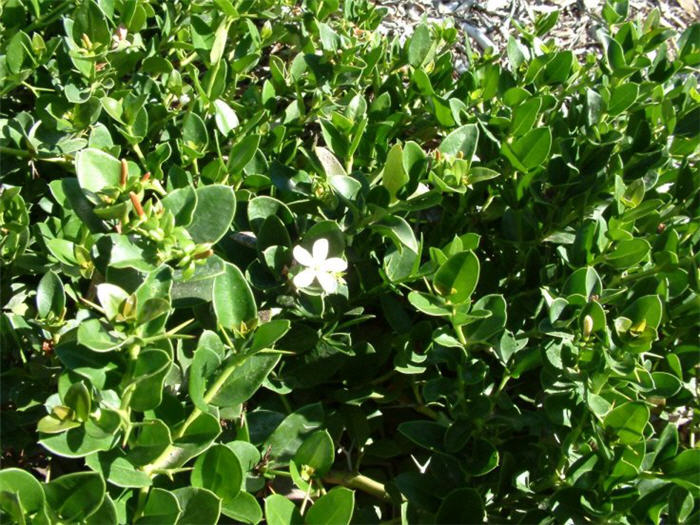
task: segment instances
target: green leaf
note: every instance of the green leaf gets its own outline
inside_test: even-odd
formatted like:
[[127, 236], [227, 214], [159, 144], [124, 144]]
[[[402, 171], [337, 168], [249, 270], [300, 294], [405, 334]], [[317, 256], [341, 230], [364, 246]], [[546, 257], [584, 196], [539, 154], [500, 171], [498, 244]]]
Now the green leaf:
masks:
[[472, 305], [472, 311], [486, 311], [491, 313], [487, 318], [475, 321], [464, 327], [463, 331], [466, 338], [470, 343], [479, 342], [485, 343], [495, 336], [501, 333], [506, 324], [507, 316], [507, 305], [504, 297], [500, 294], [491, 294], [482, 297]]
[[222, 501], [222, 514], [239, 522], [250, 524], [257, 524], [262, 520], [263, 516], [262, 510], [255, 496], [247, 492], [241, 492], [232, 500], [226, 500]]
[[255, 355], [247, 358], [242, 364], [235, 368], [233, 372], [223, 385], [216, 396], [212, 400], [212, 404], [217, 406], [228, 407], [237, 405], [246, 401], [251, 398], [280, 360], [280, 355], [263, 354], [265, 355]]
[[243, 479], [243, 470], [237, 457], [231, 449], [224, 445], [214, 445], [197, 458], [191, 473], [190, 481], [193, 487], [204, 488], [211, 491], [224, 501], [232, 501], [240, 492]]
[[348, 200], [353, 200], [361, 188], [361, 183], [355, 179], [347, 175], [345, 170], [332, 153], [325, 148], [321, 147], [316, 147], [314, 151], [324, 170], [329, 185], [340, 195]]
[[105, 312], [107, 319], [112, 321], [122, 314], [122, 307], [125, 302], [129, 300], [129, 294], [119, 287], [110, 283], [102, 283], [96, 286], [96, 294], [99, 302]]
[[333, 154], [325, 148], [321, 147], [316, 147], [314, 150], [316, 155], [320, 162], [329, 181], [334, 177], [347, 175], [346, 171]]
[[48, 507], [60, 520], [73, 523], [82, 521], [99, 508], [105, 495], [105, 483], [100, 474], [91, 472], [78, 472], [61, 476], [44, 485], [45, 494]]
[[452, 256], [444, 263], [440, 267], [433, 278], [433, 284], [435, 288], [445, 299], [454, 304], [458, 304], [469, 300], [476, 286], [479, 279], [480, 266], [476, 255], [470, 251], [464, 251], [456, 254]]
[[290, 321], [283, 319], [274, 319], [257, 327], [250, 346], [248, 350], [249, 353], [255, 353], [266, 348], [270, 348], [289, 331], [291, 325]]
[[200, 116], [192, 112], [188, 112], [183, 119], [182, 128], [182, 138], [186, 146], [199, 152], [203, 152], [207, 148], [209, 140], [207, 131], [204, 123]]
[[426, 24], [420, 24], [415, 29], [408, 46], [408, 60], [409, 64], [416, 68], [423, 65], [430, 52], [432, 45], [432, 39], [430, 29]]
[[546, 84], [552, 85], [565, 83], [569, 78], [574, 60], [574, 54], [570, 51], [564, 51], [555, 53], [554, 57], [550, 60], [544, 68], [542, 74], [542, 81]]
[[292, 501], [279, 494], [273, 494], [265, 498], [265, 517], [268, 525], [302, 525], [304, 521], [299, 511]]
[[147, 465], [158, 458], [172, 442], [171, 437], [170, 428], [162, 421], [158, 419], [153, 419], [133, 424], [129, 442], [128, 461], [137, 466]]
[[169, 354], [162, 350], [151, 348], [141, 350], [135, 363], [134, 370], [133, 390], [130, 402], [130, 407], [136, 411], [143, 411], [150, 410], [160, 405], [163, 393], [163, 384], [172, 364], [172, 360]]
[[225, 50], [228, 34], [228, 30], [231, 23], [230, 19], [224, 18], [219, 25], [215, 33], [214, 39], [210, 53], [210, 62], [214, 64], [218, 63], [221, 59]]
[[48, 450], [58, 455], [69, 458], [84, 457], [94, 452], [110, 450], [119, 438], [118, 428], [120, 421], [117, 413], [103, 408], [99, 419], [91, 418], [81, 426], [57, 434], [40, 434], [39, 443]]
[[413, 442], [422, 447], [433, 452], [444, 452], [443, 446], [446, 429], [443, 425], [429, 421], [406, 421], [398, 425], [398, 431]]
[[144, 472], [138, 469], [128, 460], [123, 451], [119, 450], [113, 450], [106, 452], [96, 452], [86, 457], [86, 465], [103, 476], [105, 480], [118, 487], [129, 488], [141, 488], [150, 486], [152, 483], [151, 478]]
[[257, 308], [253, 294], [244, 276], [236, 266], [226, 263], [224, 273], [214, 278], [213, 305], [217, 321], [221, 326], [235, 332], [247, 331], [246, 327], [250, 327], [257, 318]]
[[118, 521], [116, 507], [109, 494], [105, 494], [103, 501], [99, 508], [94, 513], [89, 516], [85, 522], [86, 525], [117, 525]]
[[269, 447], [271, 457], [277, 459], [280, 463], [285, 463], [292, 458], [302, 444], [305, 438], [320, 427], [324, 416], [322, 405], [319, 402], [302, 407], [284, 418], [284, 419], [266, 440], [265, 447]]
[[603, 423], [603, 427], [613, 433], [622, 444], [633, 444], [643, 439], [643, 431], [649, 419], [649, 408], [644, 404], [640, 402], [627, 402], [615, 408], [605, 416]]
[[631, 239], [619, 241], [616, 245], [614, 249], [605, 255], [605, 261], [616, 269], [625, 269], [637, 264], [646, 258], [651, 248], [650, 244], [645, 239]]
[[498, 450], [492, 443], [485, 439], [476, 439], [467, 449], [471, 452], [464, 458], [464, 463], [463, 467], [471, 476], [482, 476], [492, 471], [499, 465], [500, 457]]
[[382, 176], [382, 185], [388, 190], [392, 200], [395, 200], [397, 192], [409, 181], [409, 177], [404, 168], [403, 159], [403, 150], [400, 144], [395, 144], [388, 153]]
[[479, 139], [479, 130], [477, 124], [467, 124], [456, 129], [444, 138], [439, 148], [439, 152], [452, 156], [457, 156], [461, 153], [466, 161], [471, 162], [473, 156], [476, 151]]
[[221, 500], [216, 495], [207, 489], [191, 487], [183, 487], [171, 491], [176, 498], [182, 511], [175, 525], [189, 525], [195, 523], [199, 525], [215, 525], [218, 521], [221, 508]]
[[126, 342], [122, 333], [111, 330], [109, 325], [98, 319], [90, 319], [80, 324], [78, 331], [78, 342], [88, 348], [96, 352], [108, 352], [120, 347]]
[[41, 279], [38, 286], [36, 298], [37, 312], [40, 318], [46, 318], [50, 313], [57, 317], [61, 316], [65, 307], [65, 294], [60, 277], [54, 271], [48, 271]]
[[169, 523], [176, 523], [181, 511], [180, 504], [177, 497], [170, 491], [160, 488], [153, 488], [149, 491], [143, 511], [140, 517], [134, 522], [138, 525], [159, 525]]
[[220, 99], [214, 100], [215, 112], [215, 120], [218, 128], [223, 136], [228, 136], [233, 130], [239, 126], [239, 121], [235, 112], [227, 103]]
[[516, 169], [523, 171], [530, 171], [542, 165], [549, 157], [552, 140], [552, 134], [549, 127], [542, 127], [533, 129], [523, 136], [519, 138], [510, 145], [504, 144], [503, 152], [511, 161]]
[[177, 226], [187, 226], [192, 222], [197, 204], [197, 192], [190, 186], [186, 186], [169, 192], [161, 201], [165, 209], [170, 211], [173, 215]]
[[314, 475], [319, 476], [325, 475], [330, 469], [334, 461], [334, 446], [333, 441], [329, 433], [325, 430], [320, 430], [313, 433], [306, 438], [295, 454], [293, 461], [299, 466], [305, 465], [314, 469]]
[[700, 486], [700, 449], [695, 448], [682, 451], [679, 455], [662, 465], [662, 469], [665, 478], [670, 479], [682, 486], [693, 489], [696, 494]]
[[421, 292], [413, 291], [409, 293], [408, 298], [409, 302], [418, 310], [428, 315], [435, 316], [449, 316], [451, 313], [451, 309], [446, 306], [445, 302], [442, 298]]
[[77, 420], [82, 422], [86, 421], [91, 411], [91, 396], [89, 391], [84, 382], [80, 381], [71, 385], [64, 396], [63, 403], [73, 410], [74, 415]]
[[442, 502], [438, 510], [435, 521], [436, 524], [476, 523], [480, 523], [484, 521], [485, 515], [483, 502], [481, 497], [477, 491], [471, 488], [458, 488], [448, 493]]
[[216, 184], [197, 188], [196, 193], [196, 204], [191, 223], [186, 227], [194, 242], [214, 244], [222, 238], [228, 231], [235, 214], [236, 206], [236, 199], [231, 187]]
[[209, 411], [205, 397], [209, 389], [217, 379], [217, 372], [221, 364], [221, 359], [216, 353], [206, 347], [202, 347], [201, 341], [196, 350], [189, 369], [189, 394], [195, 406], [199, 409], [205, 412]]
[[335, 487], [328, 492], [314, 503], [305, 516], [305, 523], [309, 525], [348, 525], [352, 517], [354, 509], [354, 492], [344, 487]]
[[372, 229], [391, 238], [399, 250], [403, 250], [403, 248], [407, 248], [412, 252], [417, 254], [419, 250], [419, 245], [411, 226], [401, 217], [392, 215], [388, 215], [371, 225]]
[[622, 312], [622, 316], [632, 320], [632, 326], [639, 326], [641, 323], [654, 329], [658, 329], [662, 319], [663, 309], [663, 304], [659, 295], [647, 295], [639, 298]]
[[500, 176], [502, 173], [480, 166], [470, 168], [468, 175], [468, 183], [471, 185], [488, 180], [490, 180]]
[[639, 89], [637, 84], [633, 83], [624, 83], [613, 89], [610, 100], [608, 104], [608, 113], [613, 116], [618, 115], [622, 113], [634, 104], [637, 98]]
[[243, 136], [232, 148], [228, 163], [228, 168], [230, 173], [235, 174], [240, 173], [244, 168], [254, 157], [259, 145], [261, 139], [260, 135], [254, 134]]
[[97, 149], [92, 148], [88, 148], [78, 152], [75, 157], [75, 169], [79, 184], [88, 199], [94, 204], [101, 204], [101, 200], [96, 194], [107, 187], [118, 187], [120, 183], [121, 169], [121, 165], [120, 161], [109, 154]]
[[[43, 511], [45, 504], [45, 496], [41, 484], [32, 475], [25, 471], [17, 468], [6, 468], [0, 471], [0, 495], [12, 494], [19, 502], [20, 506], [20, 510], [25, 517]], [[7, 511], [2, 498], [0, 501], [0, 510]], [[19, 515], [14, 518], [20, 520]]]
[[511, 135], [517, 137], [525, 134], [532, 128], [537, 118], [542, 102], [541, 98], [531, 98], [531, 99], [517, 106], [513, 111], [513, 115], [511, 119], [510, 131]]

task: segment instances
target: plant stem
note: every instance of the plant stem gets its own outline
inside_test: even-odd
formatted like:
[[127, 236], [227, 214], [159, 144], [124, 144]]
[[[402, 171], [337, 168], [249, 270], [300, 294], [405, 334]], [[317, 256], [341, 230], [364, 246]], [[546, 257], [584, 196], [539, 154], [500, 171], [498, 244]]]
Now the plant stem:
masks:
[[358, 473], [348, 473], [330, 470], [327, 475], [323, 477], [323, 481], [327, 483], [335, 484], [362, 491], [379, 499], [386, 501], [390, 501], [390, 495], [386, 492], [384, 484]]
[[312, 484], [310, 481], [301, 506], [300, 513], [303, 515], [305, 512], [306, 507], [309, 500], [310, 493], [312, 489]]
[[503, 377], [496, 391], [496, 395], [500, 394], [508, 382], [511, 378], [510, 374], [506, 373]]
[[[246, 355], [235, 355], [215, 382], [209, 389], [203, 398], [204, 404], [209, 404], [218, 393], [238, 365], [245, 359]], [[148, 465], [144, 466], [142, 470], [146, 473], [152, 476], [158, 474], [155, 471], [162, 469], [173, 451], [178, 447], [171, 445], [165, 449], [161, 455]], [[172, 436], [173, 442], [183, 436], [191, 424], [202, 414], [202, 410], [195, 406], [191, 413], [181, 426]]]
[[35, 156], [35, 153], [31, 151], [3, 146], [0, 146], [0, 154], [22, 158], [31, 159], [44, 162], [51, 162], [67, 164], [71, 164], [70, 160], [64, 157], [47, 157]]
[[35, 29], [37, 29], [49, 24], [59, 16], [60, 16], [63, 11], [74, 3], [72, 0], [66, 0], [51, 11], [42, 16], [35, 21], [23, 30], [27, 33]]

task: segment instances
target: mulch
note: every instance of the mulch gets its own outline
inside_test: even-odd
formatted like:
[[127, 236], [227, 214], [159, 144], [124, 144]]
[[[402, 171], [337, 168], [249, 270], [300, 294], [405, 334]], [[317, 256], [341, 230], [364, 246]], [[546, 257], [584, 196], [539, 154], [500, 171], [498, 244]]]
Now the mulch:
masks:
[[[388, 36], [397, 36], [402, 40], [412, 33], [414, 27], [422, 21], [437, 22], [451, 21], [462, 35], [456, 50], [456, 60], [458, 69], [466, 68], [464, 39], [468, 37], [473, 48], [485, 51], [490, 47], [492, 53], [504, 56], [509, 35], [518, 35], [513, 21], [527, 27], [532, 26], [537, 16], [559, 10], [558, 22], [545, 38], [553, 38], [558, 47], [571, 50], [580, 56], [590, 52], [598, 54], [603, 47], [596, 34], [602, 24], [601, 11], [605, 0], [378, 0], [375, 4], [388, 8], [388, 13], [379, 30]], [[629, 14], [632, 19], [644, 19], [652, 9], [658, 8], [662, 24], [680, 33], [700, 19], [700, 0], [629, 0]]]

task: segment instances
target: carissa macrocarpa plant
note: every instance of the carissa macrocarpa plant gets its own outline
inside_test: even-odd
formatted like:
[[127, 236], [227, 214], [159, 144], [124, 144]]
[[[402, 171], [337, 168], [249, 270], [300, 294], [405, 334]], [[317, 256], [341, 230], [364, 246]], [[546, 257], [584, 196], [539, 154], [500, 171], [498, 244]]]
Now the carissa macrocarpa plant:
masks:
[[459, 34], [449, 21], [419, 25], [405, 42], [376, 32], [385, 10], [365, 0], [237, 0], [145, 2], [141, 0], [7, 1], [0, 10], [0, 170], [1, 417], [0, 519], [7, 523], [167, 524], [266, 523], [270, 525], [376, 523], [694, 523], [700, 521], [700, 452], [697, 448], [700, 206], [698, 156], [700, 25], [676, 34], [663, 26], [657, 9], [634, 21], [625, 0], [607, 0], [600, 13], [600, 54], [578, 55], [548, 37], [558, 13], [543, 14], [532, 27], [516, 27], [502, 56], [468, 52], [468, 70], [456, 72], [452, 54]]

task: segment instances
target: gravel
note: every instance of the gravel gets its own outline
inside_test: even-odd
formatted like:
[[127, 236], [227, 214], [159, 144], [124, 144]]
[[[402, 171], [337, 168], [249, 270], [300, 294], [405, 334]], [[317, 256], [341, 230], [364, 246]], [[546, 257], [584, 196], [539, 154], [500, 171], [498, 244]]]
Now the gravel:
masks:
[[[504, 56], [508, 37], [517, 34], [513, 21], [525, 26], [531, 26], [537, 16], [559, 10], [558, 22], [546, 38], [553, 38], [559, 46], [571, 50], [580, 55], [590, 52], [598, 53], [602, 47], [596, 38], [596, 31], [600, 24], [600, 14], [605, 0], [396, 0], [377, 0], [377, 5], [388, 8], [388, 14], [379, 29], [388, 36], [397, 36], [404, 41], [412, 32], [414, 27], [422, 21], [437, 22], [451, 19], [461, 34], [460, 42], [468, 35], [472, 47], [484, 50], [491, 48], [494, 54]], [[659, 9], [662, 24], [680, 32], [699, 19], [700, 7], [698, 0], [629, 0], [629, 13], [632, 18], [645, 17], [647, 13], [655, 7]], [[456, 57], [458, 69], [465, 68], [464, 44], [458, 43]]]

